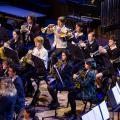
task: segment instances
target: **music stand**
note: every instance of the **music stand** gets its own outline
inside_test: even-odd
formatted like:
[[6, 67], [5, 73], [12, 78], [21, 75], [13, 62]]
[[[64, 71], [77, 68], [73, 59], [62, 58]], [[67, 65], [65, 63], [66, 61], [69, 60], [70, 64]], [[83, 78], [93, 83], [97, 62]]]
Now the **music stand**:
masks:
[[35, 102], [36, 104], [39, 99], [40, 92], [39, 87], [40, 80], [45, 80], [47, 84], [46, 77], [47, 76], [46, 69], [44, 63], [44, 61], [38, 57], [34, 55], [33, 54], [31, 58], [34, 64], [34, 68], [35, 67], [37, 71], [37, 77], [38, 75], [37, 79], [38, 78], [37, 80], [39, 81], [36, 81], [37, 85], [37, 89], [34, 94], [32, 101], [30, 104], [31, 105], [35, 105]]
[[46, 73], [46, 69], [44, 63], [44, 61], [38, 57], [34, 55], [32, 55], [32, 60], [36, 69], [37, 69], [37, 72], [41, 74], [39, 75], [45, 75]]
[[5, 56], [13, 60], [13, 62], [18, 63], [19, 63], [19, 59], [18, 54], [16, 51], [10, 48], [6, 47], [4, 47], [4, 52]]
[[116, 87], [115, 85], [111, 90], [108, 91], [108, 97], [110, 102], [111, 108], [112, 106], [112, 111], [117, 112], [119, 112], [120, 110], [120, 91], [117, 89], [120, 89], [120, 88], [117, 87], [119, 87], [118, 83], [116, 83]]

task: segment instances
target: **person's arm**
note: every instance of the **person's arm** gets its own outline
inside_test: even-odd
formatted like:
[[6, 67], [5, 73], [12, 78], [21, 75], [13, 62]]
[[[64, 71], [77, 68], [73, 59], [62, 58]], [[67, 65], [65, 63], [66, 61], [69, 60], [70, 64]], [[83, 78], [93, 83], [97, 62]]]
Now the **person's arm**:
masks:
[[95, 73], [96, 72], [92, 71], [88, 73], [87, 74], [83, 79], [79, 79], [81, 86], [88, 86], [90, 82], [91, 83], [93, 80], [95, 83], [95, 76], [96, 78]]

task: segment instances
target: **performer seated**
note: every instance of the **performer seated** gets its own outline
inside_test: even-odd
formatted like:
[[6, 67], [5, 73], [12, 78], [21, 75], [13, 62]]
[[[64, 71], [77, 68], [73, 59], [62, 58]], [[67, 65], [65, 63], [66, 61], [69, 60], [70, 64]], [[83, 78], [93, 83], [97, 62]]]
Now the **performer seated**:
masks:
[[62, 53], [62, 57], [60, 61], [59, 60], [57, 64], [56, 62], [56, 68], [57, 68], [62, 79], [62, 82], [60, 79], [54, 70], [54, 69], [50, 72], [50, 76], [47, 78], [50, 80], [50, 84], [48, 86], [48, 90], [52, 98], [52, 100], [50, 104], [49, 105], [50, 109], [54, 109], [58, 107], [59, 107], [59, 105], [57, 95], [57, 91], [65, 90], [70, 91], [73, 89], [74, 85], [73, 81], [72, 80], [72, 68], [71, 64], [69, 60], [69, 55], [68, 51], [63, 51]]
[[[29, 51], [28, 52], [29, 55], [25, 55], [27, 56], [27, 58], [25, 57], [23, 58], [23, 62], [27, 62], [29, 64], [33, 64], [33, 61], [31, 59], [31, 55], [32, 55], [36, 56], [44, 61], [44, 65], [45, 65], [47, 71], [48, 54], [48, 53], [46, 49], [45, 49], [43, 45], [44, 41], [45, 40], [41, 37], [39, 36], [34, 39], [35, 47], [36, 48], [32, 48], [34, 49]], [[26, 69], [23, 71], [23, 75], [22, 76], [24, 80], [25, 78], [25, 82], [27, 79], [27, 92], [28, 90], [27, 95], [29, 92], [30, 96], [31, 96], [33, 88], [32, 85], [32, 81], [29, 79], [36, 77], [36, 75], [39, 75], [36, 73], [36, 69], [35, 67], [31, 65], [27, 65]], [[40, 73], [39, 74], [40, 76]]]
[[88, 32], [88, 43], [84, 43], [84, 41], [82, 42], [80, 42], [80, 47], [82, 47], [84, 52], [84, 55], [86, 59], [90, 57], [94, 57], [90, 55], [93, 55], [91, 54], [97, 51], [99, 46], [98, 45], [97, 41], [96, 43], [95, 33], [94, 32], [90, 32], [89, 34]]
[[99, 51], [102, 57], [103, 55], [105, 62], [105, 66], [104, 70], [103, 70], [96, 74], [98, 84], [101, 85], [102, 81], [101, 77], [102, 78], [106, 77], [108, 78], [112, 78], [112, 76], [116, 76], [118, 74], [120, 67], [120, 49], [118, 45], [117, 47], [116, 41], [114, 36], [110, 36], [109, 40], [109, 44], [107, 45], [110, 47], [106, 50], [105, 48], [101, 47], [99, 50]]
[[14, 84], [17, 91], [17, 98], [15, 106], [15, 110], [16, 114], [19, 114], [22, 109], [24, 109], [25, 105], [25, 96], [23, 84], [21, 79], [18, 75], [19, 69], [17, 65], [13, 64], [12, 63], [9, 67], [8, 71], [8, 75], [12, 80], [12, 81]]
[[74, 80], [75, 78], [77, 82], [78, 81], [80, 85], [80, 88], [76, 88], [74, 91], [74, 94], [70, 92], [69, 92], [68, 96], [68, 100], [70, 104], [71, 108], [71, 109], [72, 110], [67, 113], [64, 114], [69, 117], [70, 117], [70, 120], [75, 120], [76, 118], [76, 106], [75, 99], [83, 100], [87, 101], [85, 100], [95, 100], [96, 98], [96, 88], [95, 84], [96, 74], [96, 70], [95, 72], [96, 65], [95, 61], [91, 58], [90, 58], [86, 60], [85, 63], [85, 69], [84, 73], [83, 71], [78, 74], [79, 75], [75, 77], [74, 75]]
[[17, 91], [14, 85], [11, 80], [11, 78], [7, 77], [2, 77], [4, 78], [0, 78], [0, 120], [13, 120], [14, 111], [17, 95]]
[[76, 22], [75, 30], [71, 39], [67, 40], [69, 41], [67, 42], [72, 41], [73, 44], [75, 44], [79, 43], [80, 40], [84, 41], [85, 40], [86, 40], [84, 33], [82, 31], [83, 27], [82, 29], [82, 24], [78, 22], [77, 24]]
[[13, 38], [8, 42], [10, 42], [9, 45], [13, 50], [17, 51], [19, 58], [23, 57], [25, 54], [24, 44], [23, 41], [20, 31], [17, 29], [16, 28], [13, 32]]

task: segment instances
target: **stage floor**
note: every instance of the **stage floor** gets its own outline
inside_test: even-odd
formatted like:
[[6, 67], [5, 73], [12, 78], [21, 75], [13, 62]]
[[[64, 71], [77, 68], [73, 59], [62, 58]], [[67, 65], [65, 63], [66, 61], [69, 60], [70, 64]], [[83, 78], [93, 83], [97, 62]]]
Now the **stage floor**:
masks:
[[[49, 94], [47, 90], [47, 86], [45, 82], [43, 80], [40, 85], [40, 90], [41, 92], [39, 104], [39, 107], [32, 108], [34, 109], [38, 112], [36, 112], [36, 116], [40, 117], [39, 118], [39, 120], [43, 120], [44, 117], [44, 120], [66, 120], [65, 116], [64, 118], [64, 113], [70, 110], [70, 107], [67, 107], [67, 93], [68, 92], [64, 91], [60, 93], [58, 93], [58, 99], [60, 104], [60, 108], [57, 110], [57, 114], [58, 118], [51, 117], [55, 115], [55, 111], [53, 110], [49, 110], [49, 108], [47, 107], [51, 100], [51, 96]], [[82, 101], [78, 101], [78, 100], [76, 101], [77, 105], [77, 113], [78, 117], [77, 120], [80, 120], [80, 117], [82, 113], [84, 105]], [[29, 104], [32, 99], [30, 98], [26, 98], [26, 103]], [[117, 113], [115, 113], [114, 118], [114, 120], [120, 120], [120, 119], [117, 118]], [[89, 105], [89, 103], [88, 103], [86, 111], [88, 111]], [[112, 117], [112, 112], [111, 115]], [[50, 118], [47, 118], [48, 117]]]

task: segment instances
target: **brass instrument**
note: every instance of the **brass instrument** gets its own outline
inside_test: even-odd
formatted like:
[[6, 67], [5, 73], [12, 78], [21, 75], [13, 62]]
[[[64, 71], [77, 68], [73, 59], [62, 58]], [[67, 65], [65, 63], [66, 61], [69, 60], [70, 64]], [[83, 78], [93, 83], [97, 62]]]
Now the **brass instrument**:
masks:
[[75, 82], [75, 87], [78, 89], [80, 89], [80, 83], [79, 79], [83, 79], [85, 77], [86, 73], [86, 71], [85, 70], [81, 70], [76, 73], [77, 77], [75, 78], [73, 78], [74, 84]]
[[41, 28], [41, 32], [43, 33], [47, 32], [45, 33], [50, 34], [54, 33], [55, 29], [55, 25], [54, 24], [50, 24], [46, 27], [43, 27]]
[[54, 65], [53, 66], [49, 73], [53, 78], [58, 79], [59, 79], [63, 86], [64, 87], [65, 86], [61, 76], [59, 72], [59, 70], [61, 67], [63, 63], [62, 60], [60, 60]]
[[[46, 27], [43, 27], [41, 28], [41, 32], [44, 33], [46, 32], [46, 34], [51, 34], [55, 32], [56, 30], [56, 25], [52, 24], [50, 24]], [[66, 36], [71, 36], [72, 33], [70, 29], [66, 30], [62, 30], [60, 34], [60, 37], [63, 38], [68, 37]]]
[[7, 58], [4, 53], [4, 47], [0, 47], [0, 57], [2, 60], [6, 60]]
[[119, 63], [120, 61], [120, 57], [117, 58], [113, 60], [111, 60], [109, 61], [113, 64], [114, 63]]
[[33, 65], [33, 63], [31, 59], [33, 50], [29, 50], [27, 54], [23, 57], [20, 59], [20, 64], [21, 62], [22, 66], [26, 66], [26, 64], [30, 64]]
[[[100, 54], [99, 50], [95, 51], [94, 53], [90, 53], [91, 58], [92, 57], [95, 56], [100, 55]], [[107, 50], [109, 47], [108, 45], [105, 45], [103, 48]]]

